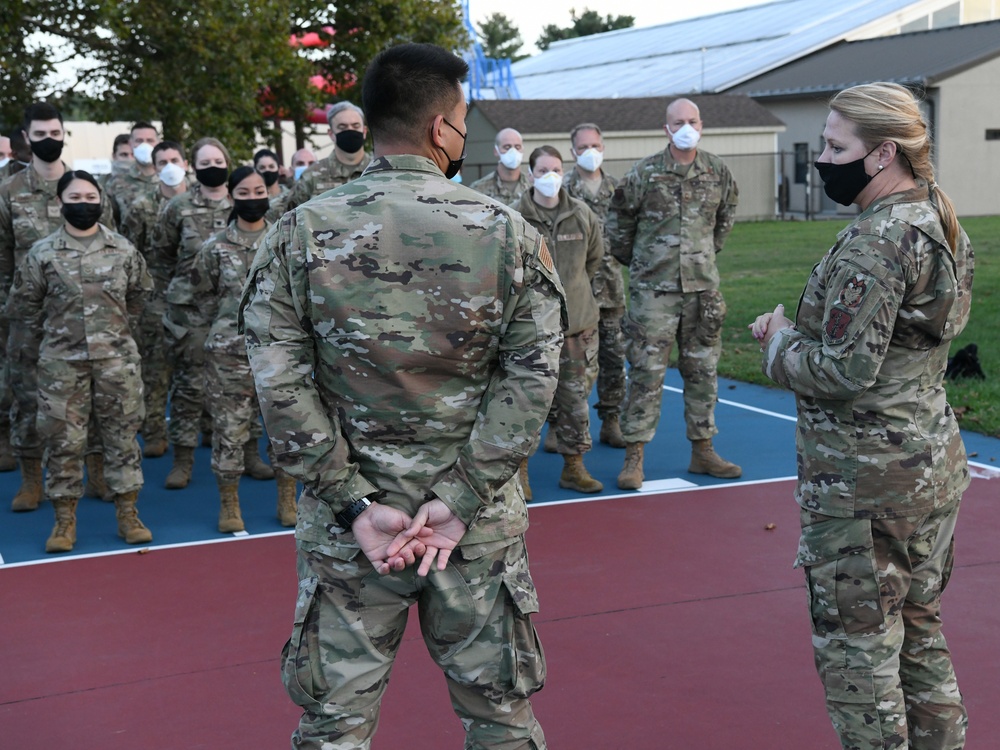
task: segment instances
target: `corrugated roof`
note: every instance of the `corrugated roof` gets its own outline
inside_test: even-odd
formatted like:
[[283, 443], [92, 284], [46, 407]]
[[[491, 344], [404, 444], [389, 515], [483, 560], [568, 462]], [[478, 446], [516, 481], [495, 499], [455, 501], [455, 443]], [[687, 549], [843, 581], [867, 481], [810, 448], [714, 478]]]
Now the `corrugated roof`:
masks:
[[887, 81], [917, 87], [927, 87], [968, 68], [1000, 55], [1000, 20], [981, 23], [838, 44], [744, 83], [732, 90], [755, 96], [789, 96], [814, 93], [823, 94], [836, 92], [853, 85], [875, 81]]
[[[652, 97], [648, 98], [604, 100], [585, 99], [483, 100], [473, 102], [471, 106], [480, 110], [484, 117], [499, 130], [505, 127], [512, 127], [523, 133], [566, 133], [579, 123], [588, 121], [597, 123], [603, 131], [626, 131], [660, 130], [664, 124], [666, 107], [674, 97]], [[782, 127], [784, 123], [761, 105], [744, 95], [693, 95], [688, 97], [698, 106], [706, 128], [751, 127]]]
[[846, 38], [871, 24], [918, 9], [935, 9], [947, 5], [950, 0], [844, 0], [779, 0], [770, 3], [657, 26], [616, 31], [558, 42], [542, 53], [515, 63], [512, 67], [521, 96], [525, 99], [642, 97], [697, 92], [719, 92]]

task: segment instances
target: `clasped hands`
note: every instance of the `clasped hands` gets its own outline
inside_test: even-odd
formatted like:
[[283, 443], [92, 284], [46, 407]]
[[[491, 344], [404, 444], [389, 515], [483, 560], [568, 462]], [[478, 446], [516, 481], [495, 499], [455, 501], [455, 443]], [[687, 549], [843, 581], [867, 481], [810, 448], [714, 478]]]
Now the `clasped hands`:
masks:
[[784, 315], [784, 308], [782, 304], [778, 304], [773, 312], [765, 313], [757, 317], [755, 321], [748, 326], [753, 336], [760, 344], [762, 353], [773, 336], [779, 330], [793, 326], [794, 322]]
[[438, 570], [444, 570], [451, 554], [467, 530], [466, 525], [439, 499], [431, 499], [420, 506], [413, 517], [398, 509], [374, 502], [356, 518], [351, 528], [363, 552], [380, 575], [401, 571], [420, 560], [418, 575], [426, 576], [435, 564]]

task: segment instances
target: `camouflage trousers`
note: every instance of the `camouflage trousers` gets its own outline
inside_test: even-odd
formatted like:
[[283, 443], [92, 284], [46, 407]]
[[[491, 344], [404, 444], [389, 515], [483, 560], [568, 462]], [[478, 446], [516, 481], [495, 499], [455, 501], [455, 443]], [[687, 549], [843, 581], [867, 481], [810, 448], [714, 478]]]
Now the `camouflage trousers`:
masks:
[[144, 414], [139, 358], [114, 358], [98, 360], [38, 360], [38, 433], [44, 443], [45, 493], [48, 498], [80, 498], [83, 494], [84, 455], [87, 451], [88, 425], [98, 424], [103, 438], [104, 476], [109, 490], [117, 495], [140, 489], [144, 483], [137, 434]]
[[167, 439], [167, 422], [166, 417], [171, 368], [169, 362], [162, 318], [165, 308], [165, 303], [161, 295], [156, 294], [147, 298], [140, 320], [136, 338], [142, 360], [142, 376], [145, 406], [145, 417], [141, 430], [144, 441], [151, 442]]
[[925, 515], [888, 519], [835, 518], [802, 509], [802, 533], [796, 565], [805, 568], [812, 622], [815, 663], [825, 688], [827, 709], [845, 750], [908, 748], [915, 750], [959, 750], [964, 747], [967, 716], [941, 626], [940, 599], [953, 567], [954, 533], [959, 507], [958, 498], [948, 506]]
[[205, 358], [204, 345], [207, 335], [207, 329], [202, 327], [188, 329], [180, 325], [171, 325], [167, 322], [170, 315], [169, 309], [164, 318], [166, 348], [173, 367], [170, 378], [169, 399], [170, 416], [168, 425], [169, 441], [174, 446], [195, 447], [199, 444], [199, 436], [202, 426], [202, 416], [205, 411]]
[[234, 355], [210, 350], [206, 352], [206, 393], [212, 419], [212, 469], [217, 478], [227, 481], [237, 481], [244, 472], [244, 445], [261, 434], [260, 411], [252, 372], [246, 355]]
[[543, 732], [533, 713], [529, 696], [544, 686], [545, 658], [530, 616], [537, 611], [537, 597], [530, 576], [523, 538], [486, 545], [456, 549], [444, 571], [433, 570], [421, 580], [413, 568], [379, 577], [362, 552], [347, 560], [325, 556], [311, 543], [298, 540], [299, 589], [293, 632], [283, 651], [283, 682], [292, 700], [304, 709], [299, 725], [292, 737], [292, 748], [315, 750], [368, 750], [379, 719], [380, 703], [403, 636], [410, 606], [417, 604], [421, 628], [429, 653], [444, 673], [453, 708], [466, 728], [465, 750], [543, 750], [546, 746]]
[[602, 420], [619, 416], [626, 389], [625, 349], [621, 326], [625, 308], [601, 308], [598, 331], [599, 339], [597, 387], [598, 401], [596, 405], [597, 413]]
[[558, 382], [550, 412], [549, 420], [554, 428], [557, 441], [557, 453], [573, 455], [581, 455], [589, 451], [593, 445], [590, 430], [588, 399], [597, 374], [599, 342], [598, 329], [587, 329], [579, 333], [565, 336], [560, 354]]
[[714, 418], [714, 411], [717, 398], [717, 367], [721, 352], [721, 329], [725, 314], [725, 305], [721, 293], [716, 290], [690, 293], [678, 293], [631, 289], [630, 306], [622, 322], [629, 368], [625, 402], [621, 422], [622, 431], [627, 442], [648, 442], [652, 440], [659, 422], [663, 398], [662, 389], [672, 347], [676, 340], [678, 347], [678, 367], [684, 383], [683, 401], [687, 436], [689, 440], [709, 439], [718, 433]]
[[10, 439], [14, 456], [26, 458], [42, 458], [42, 446], [36, 427], [38, 403], [37, 355], [41, 332], [30, 330], [24, 321], [17, 321], [9, 330], [7, 346], [6, 379], [11, 395], [10, 418]]
[[10, 413], [13, 403], [13, 395], [9, 383], [9, 364], [7, 346], [9, 323], [5, 316], [0, 315], [0, 433], [3, 437], [4, 443], [9, 442], [11, 425], [10, 418]]

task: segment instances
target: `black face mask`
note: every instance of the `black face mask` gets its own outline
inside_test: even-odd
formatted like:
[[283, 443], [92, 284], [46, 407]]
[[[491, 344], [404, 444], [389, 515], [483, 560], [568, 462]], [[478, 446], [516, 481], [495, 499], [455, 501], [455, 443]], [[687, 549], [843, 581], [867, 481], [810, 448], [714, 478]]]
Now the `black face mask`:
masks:
[[279, 172], [277, 170], [273, 171], [258, 171], [264, 182], [266, 187], [270, 187], [277, 183], [280, 176]]
[[73, 203], [64, 203], [61, 208], [62, 215], [69, 224], [79, 230], [84, 231], [88, 230], [94, 226], [99, 220], [102, 214], [103, 207], [101, 203], [79, 202]]
[[875, 146], [863, 157], [849, 163], [841, 164], [835, 164], [828, 162], [815, 162], [814, 165], [824, 183], [824, 191], [830, 199], [844, 206], [849, 206], [873, 178], [866, 173], [864, 165], [864, 159], [879, 147]]
[[213, 188], [219, 187], [227, 182], [229, 174], [227, 169], [223, 167], [207, 167], [194, 170], [197, 181], [206, 187]]
[[50, 163], [54, 162], [60, 159], [64, 145], [63, 141], [49, 137], [36, 141], [30, 141], [30, 147], [33, 154], [43, 161]]
[[466, 157], [466, 148], [465, 143], [467, 138], [467, 134], [463, 134], [453, 125], [444, 118], [446, 124], [462, 136], [463, 140], [463, 147], [461, 155], [458, 159], [452, 159], [445, 149], [441, 146], [441, 150], [449, 157], [449, 163], [444, 173], [445, 177], [449, 180], [458, 174]]
[[365, 139], [364, 133], [358, 130], [348, 129], [336, 133], [335, 137], [335, 141], [337, 148], [346, 153], [356, 153], [363, 148]]
[[234, 199], [234, 212], [240, 218], [249, 223], [254, 223], [264, 218], [270, 207], [270, 202], [268, 198], [256, 198], [252, 199]]

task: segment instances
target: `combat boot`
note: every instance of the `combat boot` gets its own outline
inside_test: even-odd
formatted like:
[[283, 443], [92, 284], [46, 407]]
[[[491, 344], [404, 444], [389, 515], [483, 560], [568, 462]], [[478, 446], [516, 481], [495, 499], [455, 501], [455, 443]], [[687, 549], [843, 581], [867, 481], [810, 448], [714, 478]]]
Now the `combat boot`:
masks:
[[543, 451], [549, 453], [558, 453], [558, 442], [554, 423], [553, 425], [551, 422], [548, 426], [546, 436], [543, 443]]
[[692, 440], [692, 456], [688, 471], [697, 474], [706, 474], [719, 478], [737, 478], [741, 476], [741, 467], [722, 458], [714, 451], [711, 439]]
[[244, 470], [247, 475], [256, 480], [266, 480], [273, 479], [275, 475], [274, 469], [267, 463], [260, 458], [258, 450], [258, 444], [256, 439], [250, 439], [244, 446]]
[[45, 547], [47, 553], [60, 552], [67, 552], [72, 550], [76, 540], [76, 509], [78, 500], [74, 498], [53, 498], [52, 503], [55, 513], [55, 524]]
[[9, 423], [4, 425], [0, 425], [0, 472], [9, 472], [17, 469], [17, 461], [13, 454], [9, 436]]
[[577, 454], [573, 455], [565, 454], [564, 459], [564, 467], [559, 482], [560, 487], [586, 493], [595, 493], [603, 490], [603, 485], [589, 474], [584, 465], [582, 455]]
[[636, 490], [641, 489], [644, 478], [643, 469], [644, 447], [645, 443], [636, 442], [634, 443], [626, 443], [626, 453], [623, 468], [618, 477], [617, 482], [619, 488]]
[[162, 439], [152, 439], [144, 442], [143, 453], [143, 457], [150, 458], [155, 458], [162, 457], [168, 451], [168, 443], [166, 439], [160, 438]]
[[218, 525], [218, 530], [223, 533], [232, 533], [246, 530], [241, 516], [238, 492], [238, 481], [220, 479], [217, 479], [220, 496], [220, 509]]
[[194, 457], [194, 448], [185, 446], [175, 445], [173, 449], [174, 456], [172, 467], [165, 481], [165, 488], [170, 489], [178, 489], [185, 488], [190, 482], [193, 469]]
[[142, 523], [137, 514], [136, 505], [138, 497], [138, 490], [116, 495], [114, 499], [118, 526], [118, 535], [129, 544], [147, 543], [152, 541], [152, 535], [149, 529]]
[[106, 501], [114, 500], [108, 491], [104, 475], [104, 458], [102, 453], [90, 453], [85, 456], [85, 460], [87, 479], [84, 491], [84, 496], [99, 498]]
[[37, 509], [42, 499], [42, 466], [40, 458], [22, 457], [20, 461], [22, 483], [12, 502], [11, 510], [17, 512], [30, 511]]
[[621, 430], [618, 416], [615, 415], [602, 420], [602, 423], [599, 436], [599, 441], [611, 447], [621, 449], [627, 447]]
[[528, 459], [524, 458], [520, 464], [518, 470], [518, 477], [521, 484], [523, 494], [526, 502], [530, 502], [533, 498], [528, 475]]
[[281, 525], [285, 527], [296, 527], [296, 480], [284, 471], [278, 469], [274, 471], [277, 481], [278, 496], [277, 503], [277, 516]]

